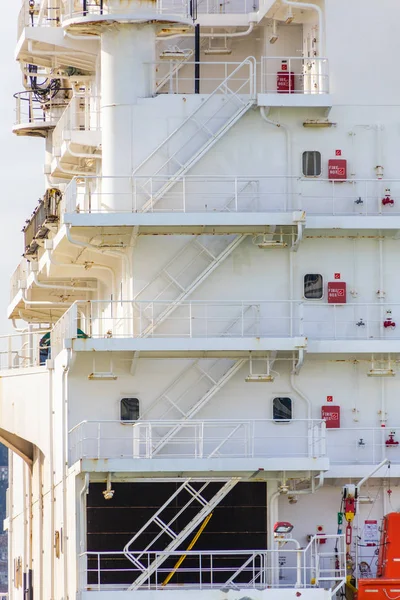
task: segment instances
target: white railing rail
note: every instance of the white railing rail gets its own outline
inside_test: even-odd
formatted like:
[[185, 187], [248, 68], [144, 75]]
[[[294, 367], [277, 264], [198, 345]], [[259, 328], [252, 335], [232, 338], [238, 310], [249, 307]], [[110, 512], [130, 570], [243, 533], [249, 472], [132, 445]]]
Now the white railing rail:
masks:
[[26, 284], [27, 278], [30, 271], [30, 265], [32, 264], [25, 259], [22, 259], [21, 261], [12, 275], [10, 281], [10, 302], [12, 302], [24, 283]]
[[[351, 302], [344, 304], [329, 304], [320, 302], [310, 303], [304, 302], [303, 321], [304, 333], [309, 339], [344, 340], [383, 340], [400, 339], [400, 303], [367, 303]], [[394, 326], [384, 326], [388, 320], [392, 319]]]
[[[76, 426], [69, 432], [70, 465], [81, 459], [135, 458], [152, 459], [190, 458], [195, 459], [295, 457], [318, 458], [325, 456], [325, 422], [321, 420], [311, 420], [299, 419], [288, 421], [275, 421], [271, 419], [243, 420], [190, 420], [183, 424], [178, 420], [141, 421], [133, 422], [111, 421], [85, 421]], [[161, 447], [159, 443], [178, 427], [179, 431], [168, 439], [167, 443]], [[284, 434], [290, 435], [291, 444], [287, 445], [287, 438]]]
[[[400, 441], [400, 426], [390, 425], [387, 422], [385, 427], [341, 427], [337, 429], [327, 429], [326, 437], [327, 453], [329, 455], [331, 465], [358, 464], [364, 464], [373, 465], [378, 464], [387, 457], [392, 464], [400, 464], [400, 444], [395, 444]], [[388, 443], [391, 432], [394, 432], [393, 444]]]
[[[254, 97], [256, 92], [256, 75], [257, 67], [254, 59], [254, 63], [249, 61], [239, 62], [225, 61], [221, 62], [217, 61], [210, 62], [206, 61], [201, 61], [200, 94], [225, 94], [225, 89], [222, 82], [229, 81], [229, 88], [232, 93]], [[156, 85], [158, 94], [189, 94], [194, 93], [195, 79], [195, 62], [187, 60], [180, 68], [176, 70], [176, 63], [181, 61], [163, 60], [152, 63], [147, 63], [147, 67], [156, 74]], [[164, 81], [163, 85], [158, 85], [158, 81]]]
[[285, 56], [269, 57], [261, 57], [261, 93], [284, 94], [325, 94], [329, 93], [329, 67], [327, 58], [319, 57], [310, 58]]
[[125, 16], [146, 11], [146, 15], [150, 11], [156, 14], [173, 14], [188, 17], [189, 5], [186, 0], [156, 0], [153, 7], [145, 4], [146, 8], [142, 7], [141, 3], [129, 2], [118, 3], [113, 0], [75, 0], [62, 0], [62, 20], [84, 17], [89, 17], [105, 15], [116, 15], [120, 14]]
[[198, 14], [245, 14], [258, 11], [259, 6], [259, 0], [198, 0], [197, 9]]
[[[114, 206], [119, 204], [122, 212], [173, 212], [182, 213], [205, 212], [283, 212], [289, 209], [287, 199], [287, 179], [283, 177], [229, 177], [179, 176], [173, 186], [166, 191], [162, 199], [158, 198], [157, 191], [162, 187], [166, 186], [169, 180], [169, 176], [133, 176], [124, 178], [86, 177], [75, 179], [66, 187], [66, 212], [77, 212], [93, 213], [116, 212], [115, 208], [110, 209], [110, 200], [113, 199]], [[117, 190], [109, 193], [107, 183], [109, 179], [123, 180], [123, 192], [118, 192], [118, 185], [112, 186]], [[295, 204], [295, 200], [289, 204]]]
[[371, 216], [400, 214], [400, 179], [361, 179], [331, 180], [324, 178], [303, 178], [299, 180], [298, 203], [300, 208], [311, 214], [326, 215], [366, 215]]
[[[152, 212], [169, 213], [237, 212], [241, 213], [256, 212], [286, 212], [301, 210], [311, 215], [376, 216], [400, 215], [400, 179], [355, 179], [340, 181], [316, 178], [307, 178], [276, 176], [256, 176], [252, 177], [240, 176], [196, 176], [188, 175], [178, 176], [172, 187], [166, 191], [162, 199], [158, 198], [157, 191], [168, 184], [168, 176], [144, 176], [108, 177], [88, 176], [76, 178], [68, 184], [65, 194], [65, 209], [67, 213], [77, 212], [92, 213], [119, 213]], [[393, 204], [381, 202], [388, 197], [393, 200]], [[116, 181], [111, 187], [114, 191], [110, 191], [110, 183]]]
[[60, 10], [57, 4], [57, 0], [53, 0], [53, 2], [49, 2], [46, 0], [36, 0], [31, 7], [28, 0], [23, 0], [22, 3], [18, 18], [17, 39], [19, 39], [25, 27], [57, 27], [60, 23]]
[[[249, 338], [254, 337], [275, 338], [306, 337], [310, 340], [400, 340], [400, 303], [363, 303], [331, 304], [309, 301], [292, 301], [284, 300], [245, 302], [203, 301], [180, 302], [173, 312], [160, 322], [158, 317], [175, 304], [167, 301], [109, 301], [93, 300], [76, 302], [55, 325], [52, 333], [54, 352], [61, 347], [66, 334], [72, 339], [77, 338], [79, 328], [87, 337], [100, 338], [152, 337], [157, 338]], [[391, 311], [391, 316], [397, 327], [385, 327], [384, 323], [387, 318], [387, 311]]]
[[15, 125], [26, 125], [33, 124], [37, 126], [50, 127], [55, 126], [69, 102], [68, 96], [70, 89], [61, 89], [53, 95], [50, 91], [49, 99], [39, 99], [36, 93], [32, 91], [25, 91], [14, 94], [16, 102], [15, 117]]
[[[79, 555], [79, 570], [80, 590], [110, 591], [128, 590], [134, 581], [157, 561], [160, 565], [139, 589], [158, 590], [174, 589], [179, 590], [245, 589], [290, 588], [302, 589], [319, 587], [330, 591], [332, 597], [346, 582], [346, 562], [345, 541], [343, 535], [334, 535], [326, 534], [324, 544], [320, 544], [317, 536], [313, 537], [305, 548], [295, 549], [292, 544], [285, 544], [280, 548], [268, 550], [238, 550], [147, 552], [132, 552], [132, 562], [121, 552], [87, 552]], [[175, 572], [174, 566], [184, 554], [185, 560]], [[165, 583], [167, 577], [172, 574], [171, 580]]]
[[71, 99], [61, 116], [53, 132], [53, 148], [60, 148], [63, 141], [63, 133], [66, 131], [100, 131], [100, 97], [91, 95], [90, 92], [76, 93]]
[[202, 301], [180, 302], [175, 311], [159, 322], [159, 317], [175, 303], [164, 301], [151, 302], [143, 301], [94, 301], [76, 302], [55, 326], [52, 334], [55, 340], [63, 337], [62, 331], [65, 326], [72, 335], [71, 339], [76, 338], [78, 329], [82, 330], [88, 337], [97, 338], [151, 337], [164, 338], [218, 338], [281, 337], [302, 336], [302, 302], [279, 301], [245, 302], [206, 302]]
[[41, 340], [47, 331], [37, 332], [34, 330], [24, 333], [17, 333], [8, 335], [0, 336], [0, 370], [18, 369], [30, 367], [37, 367], [45, 364], [45, 361], [48, 357], [46, 345], [42, 345]]
[[51, 333], [51, 355], [54, 359], [64, 348], [64, 340], [73, 339], [78, 336], [77, 326], [78, 320], [78, 304], [75, 302], [64, 314], [57, 322], [54, 326]]

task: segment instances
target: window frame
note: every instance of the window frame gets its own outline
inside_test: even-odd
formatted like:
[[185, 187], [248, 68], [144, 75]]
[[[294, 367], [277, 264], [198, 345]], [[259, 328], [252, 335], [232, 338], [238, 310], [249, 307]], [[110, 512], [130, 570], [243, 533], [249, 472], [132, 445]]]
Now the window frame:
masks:
[[[308, 179], [317, 178], [322, 177], [323, 172], [322, 159], [322, 155], [321, 151], [317, 150], [305, 150], [302, 152], [301, 161], [301, 168], [302, 176]], [[304, 172], [304, 155], [308, 153], [317, 153], [319, 154], [320, 162], [320, 173], [317, 175], [306, 175]], [[315, 163], [315, 158], [314, 161]]]
[[[304, 300], [313, 302], [317, 302], [323, 300], [325, 296], [324, 281], [324, 277], [322, 273], [312, 273], [308, 272], [303, 274], [302, 281], [302, 296]], [[310, 298], [306, 297], [305, 292], [305, 277], [308, 275], [319, 275], [322, 279], [322, 294], [320, 298]]]
[[[272, 397], [271, 404], [272, 420], [275, 424], [279, 425], [286, 424], [286, 425], [291, 423], [294, 419], [294, 401], [291, 395], [284, 393], [278, 395], [278, 393]], [[291, 402], [291, 418], [289, 419], [275, 419], [274, 416], [274, 401], [282, 398], [288, 398]]]
[[[119, 403], [119, 418], [120, 422], [124, 424], [125, 423], [129, 424], [137, 422], [140, 418], [140, 401], [139, 397], [135, 396], [131, 395], [133, 396], [125, 396], [120, 398]], [[125, 400], [136, 400], [137, 402], [137, 415], [138, 415], [136, 419], [123, 419], [122, 416], [122, 402]]]

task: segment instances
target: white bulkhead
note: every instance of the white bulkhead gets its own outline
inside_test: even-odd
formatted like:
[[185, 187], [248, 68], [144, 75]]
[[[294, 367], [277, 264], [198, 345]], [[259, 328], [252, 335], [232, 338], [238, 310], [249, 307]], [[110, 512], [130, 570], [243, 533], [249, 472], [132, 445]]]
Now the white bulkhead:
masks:
[[[398, 80], [395, 67], [398, 9], [391, 1], [331, 0], [190, 0], [22, 0], [16, 55], [23, 72], [23, 91], [16, 94], [16, 135], [44, 137], [45, 185], [42, 198], [24, 227], [24, 255], [11, 279], [10, 317], [16, 333], [1, 338], [0, 439], [11, 449], [7, 525], [9, 540], [9, 600], [97, 600], [113, 598], [233, 600], [327, 599], [352, 591], [359, 578], [376, 575], [380, 519], [400, 507], [400, 421], [399, 406], [400, 308], [398, 275], [400, 211]], [[358, 494], [354, 519], [344, 516], [343, 487], [355, 484]]]

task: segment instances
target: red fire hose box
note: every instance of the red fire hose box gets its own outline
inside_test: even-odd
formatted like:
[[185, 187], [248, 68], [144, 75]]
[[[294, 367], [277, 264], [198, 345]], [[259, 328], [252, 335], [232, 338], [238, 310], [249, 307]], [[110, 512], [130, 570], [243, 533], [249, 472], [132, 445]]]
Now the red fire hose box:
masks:
[[326, 422], [326, 428], [340, 428], [340, 406], [326, 405], [321, 407], [321, 419]]
[[295, 76], [294, 72], [288, 71], [288, 66], [286, 61], [283, 61], [281, 65], [281, 70], [277, 72], [277, 93], [294, 93], [295, 89]]

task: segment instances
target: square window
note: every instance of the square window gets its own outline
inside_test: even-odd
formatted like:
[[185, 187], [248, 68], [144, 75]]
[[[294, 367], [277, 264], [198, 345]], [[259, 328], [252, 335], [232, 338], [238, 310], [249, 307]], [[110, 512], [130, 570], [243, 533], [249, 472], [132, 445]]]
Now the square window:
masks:
[[287, 397], [277, 397], [273, 399], [273, 420], [280, 422], [287, 422], [293, 419], [292, 411], [292, 402], [291, 398]]
[[316, 177], [320, 176], [322, 172], [321, 163], [321, 153], [318, 151], [304, 151], [302, 158], [302, 169], [304, 177]]
[[304, 277], [304, 299], [322, 299], [323, 295], [323, 278], [321, 274], [306, 274]]
[[139, 418], [139, 398], [122, 398], [120, 404], [120, 417], [121, 421], [137, 421]]

